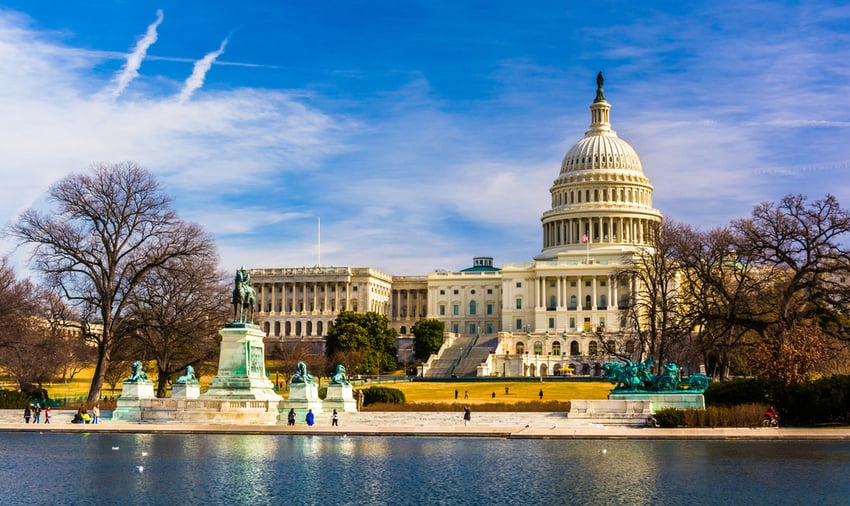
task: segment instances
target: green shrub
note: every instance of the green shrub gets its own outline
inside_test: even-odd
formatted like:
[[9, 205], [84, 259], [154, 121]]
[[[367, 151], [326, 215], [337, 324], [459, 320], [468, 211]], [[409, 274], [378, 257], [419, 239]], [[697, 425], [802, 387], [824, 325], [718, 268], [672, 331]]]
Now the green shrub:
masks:
[[367, 406], [371, 404], [379, 403], [396, 404], [403, 404], [406, 402], [404, 394], [401, 390], [387, 387], [381, 387], [373, 386], [362, 390], [363, 396], [363, 406]]
[[685, 424], [685, 412], [674, 408], [667, 408], [656, 411], [653, 415], [653, 419], [655, 427], [668, 428], [674, 428], [682, 426]]
[[768, 381], [763, 379], [753, 378], [743, 378], [739, 379], [712, 382], [704, 394], [707, 405], [722, 405], [729, 406], [741, 404], [770, 402], [775, 385]]
[[24, 409], [29, 401], [28, 396], [22, 392], [4, 389], [0, 389], [0, 409]]

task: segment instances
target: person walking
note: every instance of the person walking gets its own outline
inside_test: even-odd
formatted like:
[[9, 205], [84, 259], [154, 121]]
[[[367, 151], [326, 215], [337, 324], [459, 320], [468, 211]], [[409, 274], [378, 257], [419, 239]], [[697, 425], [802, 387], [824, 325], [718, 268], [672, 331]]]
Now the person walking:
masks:
[[464, 425], [469, 428], [471, 421], [471, 412], [470, 408], [467, 404], [464, 408], [464, 413], [463, 417], [464, 421]]
[[92, 409], [92, 413], [93, 419], [92, 423], [94, 424], [98, 424], [99, 423], [100, 413], [99, 403], [95, 403], [95, 404]]
[[313, 415], [312, 409], [309, 409], [305, 419], [308, 426], [313, 426], [314, 424], [314, 413]]
[[34, 408], [33, 411], [33, 423], [36, 424], [40, 423], [41, 411], [41, 407], [39, 403], [36, 403]]
[[31, 406], [28, 402], [27, 404], [24, 411], [24, 415], [25, 423], [29, 424], [32, 415], [32, 411]]
[[332, 416], [332, 426], [338, 426], [338, 413], [336, 409], [333, 409]]
[[543, 389], [540, 389], [539, 394], [539, 398], [542, 402], [543, 396]]
[[455, 388], [454, 395], [455, 400], [459, 399], [458, 398], [458, 390], [456, 389]]
[[294, 426], [296, 422], [296, 413], [294, 409], [295, 408], [291, 408], [289, 413], [288, 414], [288, 425], [290, 426]]
[[44, 410], [45, 420], [44, 424], [48, 424], [50, 423], [51, 413], [51, 409], [49, 405], [47, 405]]

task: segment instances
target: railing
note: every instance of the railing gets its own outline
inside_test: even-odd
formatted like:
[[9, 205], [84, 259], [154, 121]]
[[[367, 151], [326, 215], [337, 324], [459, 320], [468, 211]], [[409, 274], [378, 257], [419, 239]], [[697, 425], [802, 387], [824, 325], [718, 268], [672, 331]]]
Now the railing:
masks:
[[221, 412], [236, 411], [240, 411], [248, 409], [265, 411], [269, 411], [269, 400], [226, 400], [204, 399], [179, 399], [167, 398], [165, 399], [155, 398], [147, 400], [151, 409], [166, 409], [189, 410], [196, 411], [201, 410], [205, 410]]

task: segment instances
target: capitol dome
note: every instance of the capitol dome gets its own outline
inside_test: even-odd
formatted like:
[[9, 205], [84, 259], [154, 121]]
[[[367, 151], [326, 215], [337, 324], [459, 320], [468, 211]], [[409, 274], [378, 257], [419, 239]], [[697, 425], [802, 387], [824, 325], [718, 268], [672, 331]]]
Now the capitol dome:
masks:
[[650, 237], [661, 218], [661, 213], [652, 207], [652, 186], [644, 174], [642, 164], [636, 151], [625, 141], [619, 138], [610, 125], [610, 106], [604, 95], [602, 72], [597, 75], [597, 91], [595, 99], [591, 105], [591, 125], [582, 138], [564, 155], [559, 174], [550, 190], [552, 197], [552, 208], [543, 214], [543, 258], [580, 248], [628, 248], [649, 243]]

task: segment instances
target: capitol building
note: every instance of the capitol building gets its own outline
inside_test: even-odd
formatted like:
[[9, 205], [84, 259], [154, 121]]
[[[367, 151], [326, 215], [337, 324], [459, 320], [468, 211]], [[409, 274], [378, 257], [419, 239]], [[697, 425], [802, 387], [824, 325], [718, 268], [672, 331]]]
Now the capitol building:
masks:
[[386, 315], [402, 339], [409, 338], [412, 324], [426, 317], [443, 321], [448, 334], [442, 355], [452, 346], [460, 351], [442, 361], [452, 363], [451, 370], [437, 365], [440, 357], [433, 357], [422, 373], [435, 375], [540, 376], [566, 373], [600, 375], [606, 343], [628, 348], [630, 337], [621, 310], [637, 288], [633, 279], [623, 275], [639, 248], [647, 248], [663, 216], [652, 205], [652, 186], [645, 175], [638, 153], [611, 128], [610, 109], [599, 73], [595, 98], [590, 106], [590, 126], [582, 138], [567, 151], [550, 189], [551, 207], [542, 214], [542, 250], [529, 261], [495, 266], [491, 257], [475, 257], [471, 267], [457, 272], [433, 272], [420, 276], [395, 276], [366, 267], [312, 267], [255, 269], [251, 271], [258, 302], [256, 318], [270, 341], [321, 341], [340, 311], [375, 312]]

